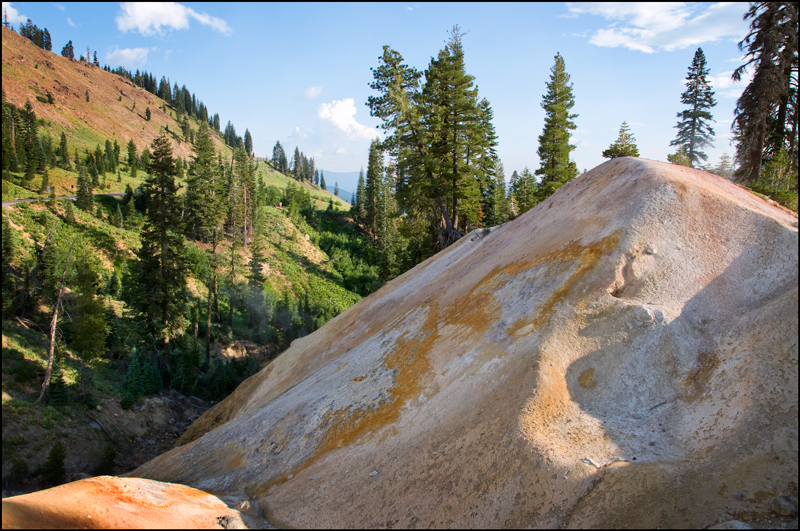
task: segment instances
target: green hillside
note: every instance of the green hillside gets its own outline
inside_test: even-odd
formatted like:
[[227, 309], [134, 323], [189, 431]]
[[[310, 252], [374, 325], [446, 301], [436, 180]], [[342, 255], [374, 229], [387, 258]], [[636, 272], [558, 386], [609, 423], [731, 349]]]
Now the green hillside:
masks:
[[[146, 456], [142, 441], [177, 437], [183, 431], [168, 423], [170, 413], [154, 414], [187, 395], [212, 403], [225, 397], [243, 380], [276, 358], [293, 340], [315, 330], [382, 285], [369, 237], [347, 215], [350, 205], [309, 182], [299, 182], [250, 157], [241, 165], [217, 132], [212, 130], [214, 173], [224, 184], [219, 193], [234, 194], [242, 173], [246, 209], [243, 226], [234, 205], [240, 196], [221, 197], [215, 210], [222, 214], [216, 239], [194, 233], [185, 221], [205, 200], [192, 204], [187, 194], [200, 167], [194, 160], [194, 140], [202, 123], [185, 115], [178, 121], [172, 107], [150, 93], [142, 93], [118, 75], [44, 51], [3, 28], [3, 125], [13, 124], [17, 136], [31, 123], [37, 123], [39, 139], [52, 139], [40, 166], [31, 170], [23, 161], [3, 173], [3, 199], [40, 197], [41, 203], [23, 203], [3, 208], [2, 359], [3, 483], [15, 493], [47, 487], [46, 458], [56, 441], [65, 443], [67, 473], [120, 473], [142, 462], [134, 456]], [[174, 224], [166, 229], [181, 241], [178, 260], [186, 267], [180, 278], [168, 278], [166, 284], [176, 286], [166, 351], [148, 323], [161, 318], [160, 312], [142, 313], [141, 300], [156, 282], [136, 275], [146, 266], [142, 237], [156, 226], [158, 190], [144, 180], [158, 178], [156, 137], [164, 135], [173, 154], [165, 158], [175, 164]], [[49, 394], [38, 402], [53, 350]], [[62, 199], [88, 189], [94, 193], [93, 201]], [[67, 163], [57, 150], [63, 132], [69, 147]], [[127, 143], [135, 145], [136, 162], [128, 164]], [[12, 156], [31, 148], [11, 141]], [[50, 332], [55, 308], [58, 312], [52, 346]], [[141, 436], [131, 426], [146, 425], [147, 433]], [[134, 111], [151, 109], [151, 121]], [[54, 195], [41, 192], [45, 178]], [[47, 103], [47, 94], [55, 94], [54, 103]]]

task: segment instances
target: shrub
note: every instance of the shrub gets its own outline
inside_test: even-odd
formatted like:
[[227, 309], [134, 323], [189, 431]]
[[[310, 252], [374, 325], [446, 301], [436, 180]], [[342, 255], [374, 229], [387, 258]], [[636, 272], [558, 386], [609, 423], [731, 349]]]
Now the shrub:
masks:
[[111, 445], [107, 445], [105, 448], [98, 465], [95, 470], [95, 475], [112, 475], [114, 472], [114, 463], [117, 453], [115, 448]]
[[134, 403], [135, 399], [133, 395], [128, 391], [126, 391], [120, 403], [121, 408], [124, 410], [130, 409]]
[[6, 480], [12, 484], [22, 484], [29, 476], [29, 469], [26, 461], [20, 457], [14, 457], [11, 461], [10, 470]]
[[54, 486], [64, 483], [66, 479], [66, 475], [64, 462], [66, 455], [65, 447], [61, 441], [57, 441], [51, 450], [45, 462], [41, 468], [42, 478], [46, 484]]

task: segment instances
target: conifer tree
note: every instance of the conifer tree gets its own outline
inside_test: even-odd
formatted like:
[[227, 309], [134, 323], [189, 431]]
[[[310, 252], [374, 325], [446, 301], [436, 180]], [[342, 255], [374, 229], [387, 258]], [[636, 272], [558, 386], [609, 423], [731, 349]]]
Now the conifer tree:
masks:
[[83, 165], [78, 166], [78, 174], [76, 188], [76, 198], [75, 202], [77, 207], [87, 212], [91, 212], [93, 208], [93, 197], [90, 179], [85, 170]]
[[572, 120], [579, 115], [569, 113], [575, 104], [569, 75], [566, 71], [564, 59], [557, 53], [555, 57], [555, 63], [551, 70], [550, 81], [546, 83], [547, 92], [543, 97], [542, 105], [546, 114], [544, 130], [539, 137], [539, 149], [540, 167], [535, 172], [540, 178], [538, 197], [540, 202], [578, 175], [576, 164], [570, 160], [570, 154], [576, 147], [570, 144], [570, 131], [577, 128]]
[[57, 441], [49, 453], [45, 462], [42, 466], [42, 478], [45, 484], [53, 486], [60, 485], [66, 481], [65, 461], [66, 455], [66, 450], [62, 441]]
[[64, 218], [67, 223], [71, 224], [75, 224], [74, 209], [73, 211], [72, 201], [67, 199], [64, 204]]
[[40, 159], [38, 140], [39, 142], [37, 121], [35, 113], [29, 100], [27, 100], [25, 105], [24, 116], [25, 127], [24, 132], [24, 141], [26, 157], [26, 165], [25, 177], [28, 182], [33, 179], [35, 171], [39, 165]]
[[676, 127], [678, 131], [676, 139], [670, 142], [670, 146], [685, 146], [687, 154], [693, 166], [709, 159], [701, 149], [708, 146], [713, 147], [711, 143], [715, 133], [708, 123], [713, 120], [710, 109], [716, 105], [713, 92], [706, 78], [709, 72], [702, 49], [698, 48], [695, 54], [686, 78], [686, 90], [681, 96], [681, 102], [690, 107], [676, 115], [680, 119]]
[[368, 156], [368, 163], [364, 187], [365, 197], [365, 202], [364, 206], [365, 214], [365, 223], [368, 231], [374, 235], [377, 229], [378, 202], [380, 191], [380, 185], [384, 172], [382, 161], [383, 154], [378, 140], [374, 138], [370, 145]]
[[211, 318], [211, 310], [212, 294], [217, 293], [217, 282], [219, 266], [219, 258], [217, 254], [217, 246], [222, 238], [222, 223], [225, 211], [222, 207], [225, 196], [224, 184], [220, 165], [215, 160], [216, 155], [208, 125], [202, 122], [195, 138], [192, 159], [187, 178], [186, 202], [187, 206], [187, 228], [189, 233], [200, 237], [211, 244], [210, 252], [211, 266], [210, 270], [206, 323], [206, 361], [210, 364]]
[[48, 191], [49, 183], [49, 176], [47, 170], [45, 169], [43, 173], [41, 184], [39, 189], [39, 193], [45, 193]]
[[70, 400], [70, 395], [63, 377], [63, 371], [60, 363], [56, 363], [54, 366], [50, 381], [50, 390], [47, 401], [51, 404], [56, 405], [62, 405], [67, 404]]
[[294, 178], [298, 181], [302, 181], [303, 176], [302, 157], [298, 147], [296, 147], [293, 157], [292, 164]]
[[69, 170], [71, 169], [71, 164], [69, 159], [69, 155], [67, 141], [65, 134], [62, 131], [60, 140], [59, 157], [60, 158], [59, 165], [62, 169]]
[[[747, 62], [735, 70], [732, 76], [733, 81], [740, 81], [743, 73], [751, 66], [755, 66], [754, 76], [737, 101], [732, 128], [737, 145], [736, 160], [739, 167], [736, 176], [738, 181], [758, 181], [762, 171], [764, 157], [769, 158], [788, 142], [791, 150], [796, 149], [797, 125], [796, 113], [798, 64], [797, 44], [798, 4], [790, 2], [753, 2], [743, 18], [751, 20], [749, 33], [738, 45], [740, 50], [746, 53], [744, 58]], [[790, 109], [793, 99], [795, 112], [792, 120]], [[795, 172], [797, 167], [796, 153], [792, 156]], [[791, 133], [787, 138], [787, 125]]]
[[691, 160], [688, 155], [686, 147], [682, 145], [674, 154], [668, 154], [667, 159], [670, 163], [687, 167], [691, 167]]
[[184, 239], [181, 233], [182, 223], [180, 218], [182, 207], [181, 201], [177, 194], [178, 188], [175, 182], [175, 162], [168, 138], [163, 131], [152, 143], [152, 157], [146, 169], [149, 174], [142, 187], [149, 198], [146, 221], [141, 233], [141, 246], [137, 253], [139, 264], [133, 270], [130, 296], [131, 306], [144, 324], [153, 340], [161, 340], [164, 349], [160, 352], [160, 370], [168, 383], [168, 372], [171, 366], [171, 338], [182, 333], [185, 322], [186, 281], [185, 276], [187, 268], [184, 256]]
[[638, 157], [639, 153], [634, 136], [631, 134], [627, 124], [624, 120], [620, 128], [618, 137], [615, 142], [611, 144], [609, 148], [603, 151], [602, 156], [606, 158], [613, 158], [629, 156], [632, 157]]
[[327, 191], [327, 189], [324, 177], [324, 173], [321, 169], [320, 174], [320, 186], [322, 190]]
[[539, 201], [537, 196], [538, 188], [536, 179], [526, 166], [521, 175], [517, 175], [516, 171], [512, 174], [511, 183], [511, 193], [513, 194], [517, 208], [517, 215], [520, 215], [534, 207]]
[[244, 147], [245, 151], [248, 156], [252, 156], [253, 152], [253, 145], [252, 136], [247, 128], [244, 135]]
[[716, 174], [729, 179], [732, 177], [733, 173], [732, 159], [728, 153], [724, 153], [720, 156], [720, 160], [718, 165], [715, 169]]
[[403, 57], [385, 45], [380, 67], [373, 70], [372, 88], [380, 92], [380, 96], [371, 96], [368, 101], [371, 115], [380, 118], [388, 137], [381, 143], [395, 164], [398, 177], [397, 188], [398, 208], [412, 218], [423, 219], [428, 223], [432, 236], [431, 251], [444, 248], [463, 236], [465, 230], [479, 219], [481, 207], [481, 191], [478, 165], [488, 147], [484, 139], [492, 135], [484, 128], [485, 116], [481, 110], [473, 76], [466, 73], [461, 31], [455, 25], [445, 47], [430, 63], [425, 73], [425, 82], [420, 91], [421, 72], [402, 64]]
[[366, 196], [363, 166], [360, 171], [359, 176], [355, 197], [355, 201], [354, 206], [357, 219], [364, 220], [366, 215]]
[[75, 307], [71, 313], [73, 321], [72, 349], [77, 351], [81, 360], [81, 373], [80, 391], [81, 395], [85, 395], [85, 369], [96, 359], [105, 352], [105, 345], [107, 334], [107, 325], [105, 321], [105, 309], [101, 300], [96, 296], [100, 278], [98, 274], [90, 263], [88, 254], [84, 253], [82, 259], [77, 261], [76, 286], [78, 293], [75, 299]]
[[64, 47], [62, 50], [61, 54], [62, 56], [70, 59], [74, 59], [74, 50], [73, 45], [71, 39]]

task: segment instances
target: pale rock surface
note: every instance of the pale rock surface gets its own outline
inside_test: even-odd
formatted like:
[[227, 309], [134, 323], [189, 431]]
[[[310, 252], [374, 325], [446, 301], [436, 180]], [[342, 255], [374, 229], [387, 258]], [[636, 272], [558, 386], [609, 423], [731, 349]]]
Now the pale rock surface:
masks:
[[189, 487], [139, 478], [120, 478], [108, 476], [94, 477], [33, 493], [2, 499], [2, 529], [31, 529], [103, 528], [170, 529], [216, 528], [243, 529], [245, 525], [239, 512], [229, 508], [215, 496]]
[[489, 233], [476, 232], [394, 280], [293, 346], [195, 422], [175, 448], [130, 473], [257, 501], [261, 514], [278, 527], [706, 527], [732, 518], [727, 512], [737, 503], [741, 514], [767, 514], [776, 496], [797, 494], [798, 231], [796, 215], [719, 177], [688, 168], [641, 159], [623, 158], [609, 161], [569, 183], [531, 211]]

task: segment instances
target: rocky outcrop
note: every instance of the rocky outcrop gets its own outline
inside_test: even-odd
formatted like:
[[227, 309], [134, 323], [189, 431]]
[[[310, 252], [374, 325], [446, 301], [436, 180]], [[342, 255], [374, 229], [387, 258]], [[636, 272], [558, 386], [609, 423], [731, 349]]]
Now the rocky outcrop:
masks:
[[640, 159], [614, 159], [577, 178], [525, 215], [489, 232], [476, 232], [391, 282], [292, 347], [196, 421], [175, 447], [131, 474], [257, 500], [261, 512], [278, 527], [701, 527], [769, 512], [777, 495], [797, 501], [798, 217], [721, 178], [692, 169]]
[[66, 529], [70, 528], [167, 529], [219, 528], [242, 529], [246, 527], [240, 512], [229, 508], [215, 496], [189, 487], [144, 479], [101, 476], [96, 478], [86, 479], [34, 493], [2, 499], [2, 529]]

